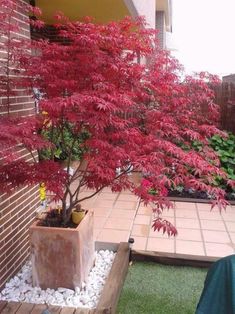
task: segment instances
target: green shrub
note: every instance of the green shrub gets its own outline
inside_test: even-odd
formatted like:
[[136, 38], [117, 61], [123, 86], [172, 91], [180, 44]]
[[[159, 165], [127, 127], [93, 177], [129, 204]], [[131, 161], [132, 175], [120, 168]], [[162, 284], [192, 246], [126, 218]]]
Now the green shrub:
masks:
[[52, 155], [55, 160], [66, 160], [71, 154], [72, 160], [80, 160], [85, 152], [86, 148], [83, 144], [89, 137], [89, 133], [85, 130], [79, 133], [75, 133], [72, 125], [66, 122], [62, 129], [55, 127], [50, 127], [42, 132], [43, 137], [55, 145], [50, 149], [44, 149], [39, 152], [40, 159], [51, 159]]
[[228, 175], [229, 179], [235, 180], [235, 136], [231, 133], [229, 133], [227, 138], [223, 138], [218, 135], [214, 135], [210, 140], [210, 144], [212, 148], [216, 151], [220, 159], [221, 165], [224, 170]]

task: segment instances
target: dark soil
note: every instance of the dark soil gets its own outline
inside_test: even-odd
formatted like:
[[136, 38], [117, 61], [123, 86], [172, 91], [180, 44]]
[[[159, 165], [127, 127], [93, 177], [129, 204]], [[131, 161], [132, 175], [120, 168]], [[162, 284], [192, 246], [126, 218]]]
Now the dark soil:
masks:
[[63, 223], [62, 214], [57, 211], [59, 210], [51, 210], [46, 214], [45, 218], [39, 220], [38, 226], [50, 227], [65, 228], [76, 228], [77, 226], [77, 224], [75, 224], [71, 221], [70, 221], [66, 224]]
[[[206, 192], [202, 191], [195, 191], [183, 189], [182, 191], [175, 190], [171, 190], [168, 192], [168, 196], [171, 197], [192, 198], [195, 199], [199, 199], [208, 200], [212, 199]], [[229, 192], [227, 192], [225, 196], [226, 199], [229, 200], [235, 200], [235, 193]]]

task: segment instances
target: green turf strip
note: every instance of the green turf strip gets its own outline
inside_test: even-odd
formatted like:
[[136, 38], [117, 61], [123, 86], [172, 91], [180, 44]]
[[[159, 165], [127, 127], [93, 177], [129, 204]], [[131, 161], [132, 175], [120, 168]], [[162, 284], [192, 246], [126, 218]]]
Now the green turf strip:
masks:
[[170, 266], [162, 265], [155, 263], [141, 262], [137, 262], [130, 266], [129, 269], [128, 274], [123, 288], [118, 307], [117, 314], [191, 314], [195, 313], [196, 306], [202, 291], [207, 270], [208, 269], [203, 269], [190, 267]]

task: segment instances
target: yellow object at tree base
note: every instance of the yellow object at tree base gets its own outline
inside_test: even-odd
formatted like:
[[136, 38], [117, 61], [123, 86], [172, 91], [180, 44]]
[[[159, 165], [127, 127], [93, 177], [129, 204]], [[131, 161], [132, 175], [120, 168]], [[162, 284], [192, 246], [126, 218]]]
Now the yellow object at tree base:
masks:
[[41, 183], [39, 189], [40, 198], [41, 202], [45, 201], [46, 197], [46, 187], [44, 183]]
[[72, 214], [72, 221], [73, 223], [78, 225], [82, 220], [85, 216], [85, 211], [73, 211]]

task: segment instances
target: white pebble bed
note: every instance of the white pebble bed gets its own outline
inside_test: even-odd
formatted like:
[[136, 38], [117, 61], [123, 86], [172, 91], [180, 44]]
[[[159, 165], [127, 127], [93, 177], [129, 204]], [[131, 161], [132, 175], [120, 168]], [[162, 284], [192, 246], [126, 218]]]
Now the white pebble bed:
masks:
[[79, 307], [94, 308], [97, 304], [104, 284], [112, 265], [115, 255], [114, 251], [102, 250], [95, 253], [95, 265], [91, 270], [88, 277], [87, 282], [83, 282], [81, 289], [78, 287], [73, 290], [61, 287], [56, 290], [50, 289], [43, 290], [39, 287], [32, 287], [32, 269], [31, 262], [27, 262], [22, 268], [20, 272], [8, 282], [6, 284], [4, 289], [0, 293], [0, 300], [6, 301], [25, 302], [37, 304], [43, 304], [73, 307]]

